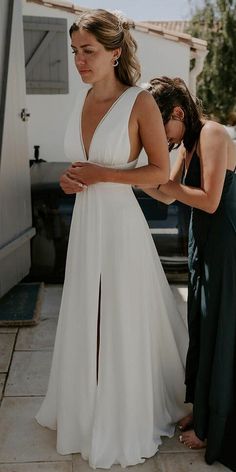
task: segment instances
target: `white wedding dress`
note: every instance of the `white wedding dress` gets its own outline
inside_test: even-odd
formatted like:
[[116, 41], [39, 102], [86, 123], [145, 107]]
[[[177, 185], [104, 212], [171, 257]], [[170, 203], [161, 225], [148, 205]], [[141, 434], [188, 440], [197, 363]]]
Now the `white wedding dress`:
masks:
[[[186, 326], [178, 311], [162, 267], [146, 221], [130, 186], [122, 184], [98, 183], [77, 195], [71, 225], [64, 286], [51, 370], [47, 394], [36, 417], [39, 424], [57, 430], [57, 449], [60, 454], [79, 453], [88, 460], [91, 467], [109, 468], [114, 462], [126, 466], [140, 463], [155, 454], [161, 442], [161, 436], [173, 436], [175, 424], [186, 412], [184, 401], [184, 365], [188, 339]], [[134, 102], [142, 89], [138, 87], [131, 87], [121, 95], [98, 125], [93, 137], [89, 152], [89, 161], [116, 168], [134, 168], [137, 162], [127, 163], [130, 151], [128, 124]], [[87, 90], [83, 89], [79, 96], [66, 133], [65, 148], [70, 161], [86, 160], [81, 131], [81, 113]], [[100, 335], [97, 376], [98, 330]]]

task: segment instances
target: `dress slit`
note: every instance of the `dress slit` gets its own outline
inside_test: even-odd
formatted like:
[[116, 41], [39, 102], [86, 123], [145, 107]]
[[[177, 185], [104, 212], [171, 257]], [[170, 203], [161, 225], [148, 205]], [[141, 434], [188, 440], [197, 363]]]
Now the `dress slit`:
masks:
[[97, 364], [96, 372], [97, 384], [98, 384], [99, 366], [99, 359], [100, 341], [100, 326], [101, 308], [101, 275], [100, 277], [99, 288], [98, 307], [97, 327], [97, 357], [96, 366]]

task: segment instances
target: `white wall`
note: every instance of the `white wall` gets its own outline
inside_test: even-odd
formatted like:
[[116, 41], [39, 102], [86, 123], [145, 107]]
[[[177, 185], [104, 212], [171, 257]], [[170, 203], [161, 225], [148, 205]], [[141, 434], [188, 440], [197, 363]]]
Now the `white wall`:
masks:
[[141, 79], [143, 82], [147, 82], [152, 78], [163, 75], [172, 76], [179, 76], [185, 80], [188, 85], [189, 79], [190, 57], [190, 49], [188, 45], [183, 43], [163, 38], [162, 36], [159, 36], [142, 32], [136, 30], [132, 33], [137, 42], [138, 46], [137, 54], [141, 63], [142, 69], [142, 75]]
[[22, 0], [23, 4], [23, 15], [62, 18], [66, 18], [68, 26], [68, 48], [69, 94], [45, 95], [27, 95], [27, 106], [30, 116], [28, 123], [29, 149], [29, 158], [33, 158], [34, 149], [34, 145], [40, 145], [40, 157], [49, 161], [65, 161], [64, 148], [64, 134], [68, 117], [73, 107], [74, 100], [82, 83], [74, 65], [74, 57], [71, 51], [69, 33], [69, 29], [71, 25], [75, 20], [76, 16], [67, 12], [53, 8], [42, 6]]
[[[180, 76], [188, 85], [189, 81], [190, 57], [190, 49], [188, 45], [183, 43], [173, 41], [142, 32], [138, 31], [134, 31], [134, 36], [137, 42], [138, 46], [137, 54], [142, 66], [142, 71], [141, 82], [148, 82], [153, 78], [164, 75], [172, 77]], [[139, 167], [147, 163], [147, 156], [144, 150], [143, 150], [140, 155], [138, 163]], [[172, 165], [176, 157], [176, 151], [172, 151], [170, 156], [171, 160]]]
[[[33, 158], [34, 145], [40, 145], [40, 157], [49, 161], [65, 161], [64, 148], [64, 135], [67, 121], [75, 98], [81, 86], [83, 85], [75, 68], [71, 51], [69, 33], [68, 34], [69, 84], [69, 94], [59, 95], [27, 95], [27, 106], [30, 116], [28, 123], [29, 147], [29, 158]], [[134, 31], [133, 34], [138, 44], [138, 56], [141, 62], [142, 72], [141, 82], [145, 82], [156, 76], [161, 75], [180, 76], [188, 82], [189, 78], [189, 69], [190, 53], [189, 46], [185, 44], [173, 41], [139, 31]], [[77, 16], [64, 11], [53, 8], [42, 6], [22, 0], [23, 4], [23, 15], [42, 16], [60, 18], [67, 18], [68, 25], [68, 29]]]

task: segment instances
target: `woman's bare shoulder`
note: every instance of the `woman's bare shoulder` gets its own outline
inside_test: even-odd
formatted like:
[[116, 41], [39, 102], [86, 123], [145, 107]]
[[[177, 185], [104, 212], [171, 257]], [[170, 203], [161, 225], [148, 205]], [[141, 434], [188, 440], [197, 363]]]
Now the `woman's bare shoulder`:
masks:
[[206, 139], [213, 138], [218, 140], [219, 139], [228, 139], [229, 136], [224, 126], [221, 124], [211, 120], [207, 120], [204, 124], [201, 131], [200, 136], [201, 139]]
[[160, 111], [158, 106], [153, 97], [149, 92], [145, 90], [141, 90], [136, 99], [135, 104], [133, 112], [137, 114], [136, 115], [141, 121], [148, 120], [152, 117], [152, 118], [156, 117], [155, 118], [159, 117], [160, 120]]
[[137, 106], [145, 106], [149, 107], [150, 106], [154, 106], [158, 108], [158, 106], [155, 101], [153, 97], [149, 91], [142, 89], [141, 90], [137, 97], [136, 102]]

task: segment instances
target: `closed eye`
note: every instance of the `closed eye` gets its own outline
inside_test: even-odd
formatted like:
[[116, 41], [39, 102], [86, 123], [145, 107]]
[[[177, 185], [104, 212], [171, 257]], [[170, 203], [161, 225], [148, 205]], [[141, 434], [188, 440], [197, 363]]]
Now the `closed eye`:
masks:
[[[89, 55], [94, 53], [95, 52], [94, 50], [86, 49], [82, 49], [82, 52], [85, 54]], [[73, 48], [72, 49], [72, 54], [77, 54], [78, 52], [78, 50]]]

